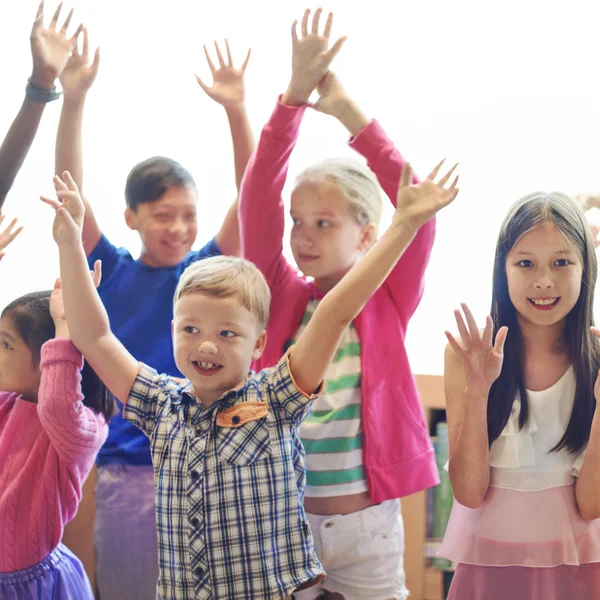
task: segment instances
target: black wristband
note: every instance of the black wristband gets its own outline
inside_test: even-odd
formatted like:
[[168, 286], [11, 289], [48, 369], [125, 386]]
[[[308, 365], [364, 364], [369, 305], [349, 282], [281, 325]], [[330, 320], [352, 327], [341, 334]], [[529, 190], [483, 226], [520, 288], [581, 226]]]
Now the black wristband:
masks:
[[55, 86], [49, 90], [41, 88], [35, 85], [29, 80], [28, 81], [25, 93], [26, 93], [26, 97], [34, 101], [47, 103], [56, 100], [60, 97], [61, 93], [57, 91]]

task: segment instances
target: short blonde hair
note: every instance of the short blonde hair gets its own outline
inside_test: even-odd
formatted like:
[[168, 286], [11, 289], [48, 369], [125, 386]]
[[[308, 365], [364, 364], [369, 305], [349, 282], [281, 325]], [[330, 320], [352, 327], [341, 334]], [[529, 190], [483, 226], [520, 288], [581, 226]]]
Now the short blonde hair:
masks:
[[317, 163], [301, 172], [296, 179], [296, 185], [304, 180], [315, 181], [329, 180], [337, 183], [349, 205], [351, 213], [360, 225], [373, 224], [378, 231], [382, 212], [382, 203], [380, 187], [376, 178], [370, 169], [365, 165], [355, 160], [344, 158], [330, 158]]
[[257, 267], [249, 261], [241, 258], [226, 256], [216, 256], [197, 261], [185, 269], [180, 278], [175, 292], [174, 304], [184, 296], [189, 294], [202, 292], [218, 298], [236, 298], [240, 304], [255, 316], [261, 329], [265, 328], [268, 321], [271, 296], [269, 287], [264, 277]]

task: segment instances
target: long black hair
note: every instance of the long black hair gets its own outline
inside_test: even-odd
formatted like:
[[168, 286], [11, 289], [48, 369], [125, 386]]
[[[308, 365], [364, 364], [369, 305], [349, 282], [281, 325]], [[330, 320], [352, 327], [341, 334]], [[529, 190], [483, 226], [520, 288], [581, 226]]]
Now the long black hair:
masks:
[[[11, 302], [2, 312], [1, 317], [8, 316], [24, 343], [32, 353], [34, 364], [39, 365], [42, 345], [49, 340], [55, 338], [55, 325], [50, 313], [50, 291], [41, 291], [27, 294]], [[83, 403], [97, 414], [102, 414], [108, 423], [114, 411], [114, 399], [112, 395], [85, 360], [81, 373], [81, 385], [83, 397]]]
[[530, 230], [548, 223], [553, 224], [573, 245], [580, 254], [583, 268], [580, 295], [575, 305], [566, 317], [565, 340], [569, 358], [573, 366], [576, 379], [576, 392], [570, 420], [563, 436], [552, 451], [557, 451], [565, 448], [574, 453], [580, 452], [588, 442], [595, 407], [594, 386], [600, 364], [600, 344], [589, 328], [593, 325], [593, 301], [597, 275], [597, 262], [590, 228], [584, 213], [578, 204], [566, 194], [537, 192], [521, 198], [510, 209], [502, 225], [497, 243], [494, 264], [491, 316], [494, 322], [494, 336], [501, 326], [509, 326], [504, 351], [504, 359], [501, 374], [491, 388], [488, 399], [488, 438], [490, 444], [498, 437], [506, 425], [511, 412], [514, 398], [519, 397], [521, 404], [518, 427], [523, 428], [529, 419], [529, 410], [523, 370], [523, 342], [515, 308], [510, 299], [506, 270], [507, 256], [519, 239]]

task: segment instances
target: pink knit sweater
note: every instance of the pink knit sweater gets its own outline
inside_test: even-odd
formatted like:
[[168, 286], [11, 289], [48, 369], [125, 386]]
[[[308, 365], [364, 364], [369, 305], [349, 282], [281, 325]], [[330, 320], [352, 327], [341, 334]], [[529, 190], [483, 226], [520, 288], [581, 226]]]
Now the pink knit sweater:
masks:
[[0, 572], [10, 572], [26, 568], [39, 562], [57, 547], [62, 537], [64, 525], [75, 516], [81, 496], [82, 486], [94, 463], [95, 456], [107, 437], [108, 428], [103, 416], [95, 414], [82, 403], [80, 380], [82, 357], [69, 340], [57, 339], [45, 343], [41, 352], [41, 382], [37, 404], [23, 400], [17, 394], [0, 392]]

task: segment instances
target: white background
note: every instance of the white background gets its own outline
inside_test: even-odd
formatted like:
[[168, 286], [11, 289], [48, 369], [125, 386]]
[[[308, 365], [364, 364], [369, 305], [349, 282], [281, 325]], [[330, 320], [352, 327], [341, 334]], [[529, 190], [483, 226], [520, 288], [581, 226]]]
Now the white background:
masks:
[[[408, 348], [415, 373], [442, 373], [444, 329], [453, 327], [453, 310], [461, 300], [468, 302], [481, 321], [489, 309], [494, 244], [500, 223], [509, 205], [523, 194], [538, 189], [558, 189], [570, 193], [599, 189], [600, 130], [598, 17], [593, 2], [525, 0], [497, 3], [468, 0], [371, 1], [362, 3], [334, 0], [323, 7], [336, 13], [333, 34], [349, 37], [333, 68], [367, 115], [377, 118], [421, 175], [442, 157], [460, 161], [461, 192], [454, 205], [440, 215], [435, 247], [427, 274], [426, 293], [409, 329]], [[195, 71], [210, 80], [201, 45], [228, 36], [238, 64], [250, 45], [253, 51], [246, 78], [248, 111], [257, 136], [289, 78], [291, 53], [290, 24], [301, 17], [305, 2], [273, 0], [206, 2], [187, 0], [101, 0], [73, 0], [75, 24], [83, 20], [89, 29], [92, 47], [101, 46], [101, 70], [88, 99], [84, 133], [85, 187], [103, 230], [113, 242], [139, 252], [138, 238], [125, 227], [123, 190], [127, 173], [136, 162], [157, 153], [180, 160], [195, 176], [200, 195], [198, 246], [208, 240], [217, 229], [235, 193], [231, 147], [224, 110], [205, 96], [191, 75]], [[18, 216], [26, 228], [0, 265], [0, 307], [22, 293], [51, 286], [58, 272], [57, 255], [51, 236], [51, 211], [37, 200], [41, 193], [52, 193], [54, 142], [61, 101], [48, 105], [38, 136], [3, 210], [10, 216]], [[17, 0], [4, 7], [0, 48], [2, 67], [0, 133], [7, 130], [20, 105], [31, 64], [28, 37], [38, 4], [33, 0]], [[290, 176], [320, 158], [348, 153], [346, 131], [330, 117], [308, 112], [292, 164]], [[51, 0], [46, 5], [47, 20], [55, 8]], [[392, 213], [388, 210], [382, 223], [385, 228]]]

